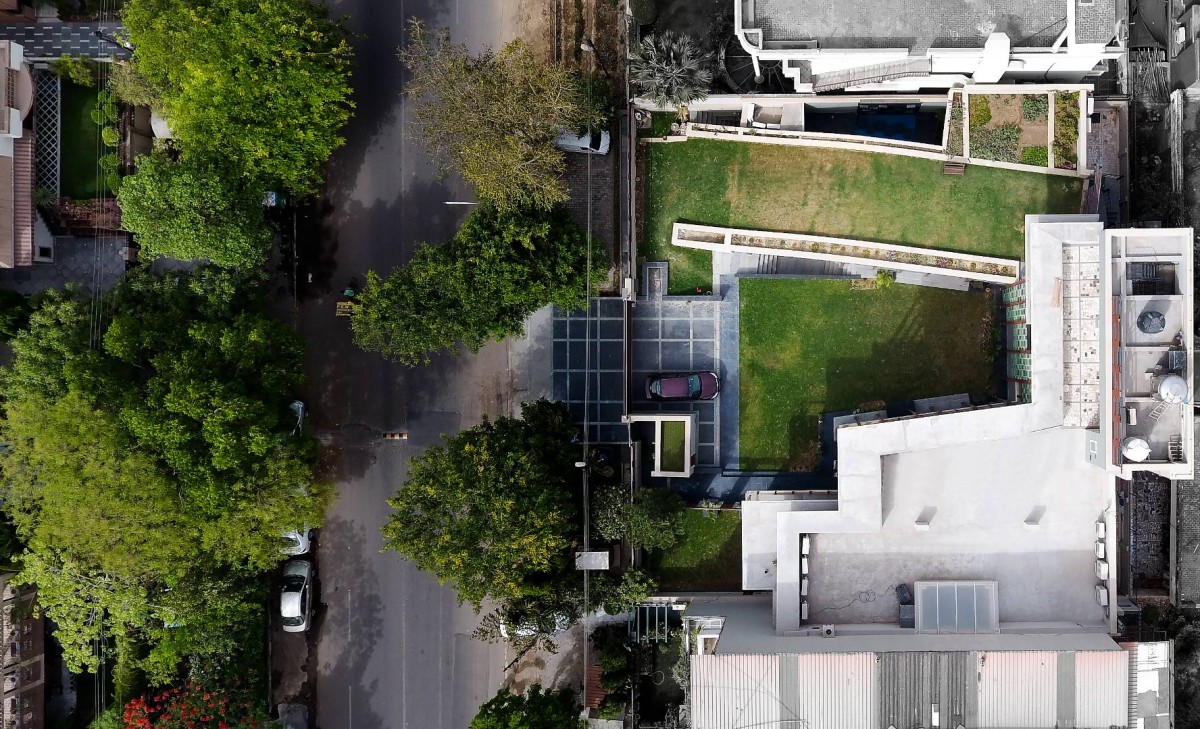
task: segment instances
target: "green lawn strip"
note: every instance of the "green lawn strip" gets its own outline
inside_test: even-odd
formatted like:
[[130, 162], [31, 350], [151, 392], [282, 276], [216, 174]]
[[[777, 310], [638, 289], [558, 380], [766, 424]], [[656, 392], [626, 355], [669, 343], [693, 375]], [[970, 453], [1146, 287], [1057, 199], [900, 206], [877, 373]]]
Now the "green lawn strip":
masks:
[[746, 470], [785, 470], [795, 466], [803, 449], [818, 440], [818, 417], [824, 413], [848, 410], [873, 401], [897, 402], [909, 399], [985, 391], [989, 387], [992, 368], [991, 297], [984, 294], [902, 285], [872, 290], [853, 290], [846, 280], [742, 279], [740, 287], [740, 467]]
[[714, 140], [693, 139], [686, 142], [646, 145], [645, 231], [638, 252], [648, 260], [669, 260], [670, 264], [670, 293], [693, 293], [697, 284], [707, 290], [711, 277], [711, 254], [670, 246], [671, 225], [678, 221], [745, 228], [836, 236], [1014, 258], [1023, 258], [1025, 214], [1079, 212], [1081, 182], [1070, 178], [972, 165], [964, 176], [945, 176], [940, 161], [885, 154]]
[[707, 512], [696, 509], [686, 509], [683, 519], [686, 534], [669, 550], [654, 553], [650, 560], [650, 569], [659, 581], [659, 591], [686, 590], [715, 591], [741, 591], [741, 533], [740, 514], [735, 511]]
[[681, 421], [664, 421], [662, 425], [661, 470], [680, 472], [684, 470], [685, 423]]
[[100, 173], [98, 166], [98, 155], [111, 150], [99, 142], [99, 128], [89, 116], [97, 103], [97, 89], [80, 86], [64, 80], [61, 87], [61, 154], [60, 187], [62, 196], [78, 200], [89, 200], [98, 196], [104, 184], [104, 175]]

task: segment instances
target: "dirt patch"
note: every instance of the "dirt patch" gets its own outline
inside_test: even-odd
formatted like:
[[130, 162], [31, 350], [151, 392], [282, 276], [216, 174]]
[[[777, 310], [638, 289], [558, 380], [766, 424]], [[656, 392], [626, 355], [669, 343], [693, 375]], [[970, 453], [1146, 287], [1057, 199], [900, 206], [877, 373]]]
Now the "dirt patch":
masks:
[[1034, 146], [1046, 146], [1048, 139], [1048, 125], [1046, 117], [1041, 117], [1035, 121], [1027, 121], [1023, 118], [1022, 111], [1021, 95], [989, 95], [992, 119], [984, 128], [993, 129], [1007, 123], [1012, 123], [1018, 125], [1021, 131], [1018, 141], [1019, 148]]

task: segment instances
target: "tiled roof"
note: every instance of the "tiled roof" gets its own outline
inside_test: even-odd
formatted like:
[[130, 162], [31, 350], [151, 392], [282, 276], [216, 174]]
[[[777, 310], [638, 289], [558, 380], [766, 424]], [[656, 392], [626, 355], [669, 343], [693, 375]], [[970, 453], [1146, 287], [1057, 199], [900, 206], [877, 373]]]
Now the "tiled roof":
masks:
[[33, 193], [34, 177], [34, 152], [35, 144], [32, 136], [27, 135], [14, 140], [13, 195], [14, 206], [13, 210], [14, 262], [16, 266], [28, 266], [33, 264], [33, 241], [34, 219]]

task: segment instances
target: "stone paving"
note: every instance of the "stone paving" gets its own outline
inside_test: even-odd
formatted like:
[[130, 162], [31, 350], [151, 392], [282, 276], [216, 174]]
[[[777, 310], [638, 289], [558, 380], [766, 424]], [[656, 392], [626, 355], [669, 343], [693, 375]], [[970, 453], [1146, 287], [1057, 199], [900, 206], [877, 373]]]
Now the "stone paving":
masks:
[[1135, 588], [1159, 588], [1167, 580], [1169, 573], [1169, 561], [1170, 481], [1147, 473], [1136, 473], [1131, 486], [1131, 527], [1130, 566]]
[[[1176, 581], [1174, 598], [1179, 604], [1193, 606], [1200, 605], [1200, 489], [1195, 481], [1175, 481], [1176, 501], [1175, 507], [1176, 515]], [[1195, 432], [1193, 462], [1200, 457], [1200, 428], [1194, 419], [1193, 426]]]
[[715, 371], [725, 384], [717, 347], [717, 302], [710, 300], [668, 300], [659, 301], [638, 300], [631, 316], [631, 375], [630, 410], [638, 412], [694, 412], [698, 414], [697, 466], [719, 467], [718, 456], [719, 441], [716, 426], [723, 395], [708, 401], [662, 403], [650, 401], [644, 395], [643, 384], [647, 375], [657, 372]]
[[[132, 52], [108, 40], [123, 30], [123, 24], [115, 22], [102, 23], [96, 22], [65, 22], [67, 23], [0, 24], [0, 38], [22, 44], [27, 59], [53, 59], [62, 55], [83, 56], [94, 58], [128, 58]], [[101, 31], [107, 38], [96, 36], [97, 31]]]
[[616, 213], [614, 193], [615, 189], [614, 171], [617, 149], [614, 144], [607, 155], [592, 155], [576, 153], [565, 153], [566, 169], [564, 177], [570, 196], [567, 207], [571, 217], [584, 232], [590, 230], [594, 241], [607, 247], [609, 261], [615, 260], [614, 249], [615, 240], [614, 231]]
[[1063, 288], [1062, 292], [1064, 347], [1064, 424], [1070, 427], [1097, 428], [1099, 420], [1100, 351], [1099, 346], [1099, 245], [1063, 246]]
[[121, 238], [79, 238], [67, 236], [60, 236], [55, 238], [55, 263], [36, 263], [31, 266], [0, 270], [0, 286], [27, 295], [32, 295], [53, 288], [61, 288], [69, 283], [90, 290], [97, 284], [102, 291], [112, 288], [125, 272], [125, 264], [120, 253], [126, 242]]

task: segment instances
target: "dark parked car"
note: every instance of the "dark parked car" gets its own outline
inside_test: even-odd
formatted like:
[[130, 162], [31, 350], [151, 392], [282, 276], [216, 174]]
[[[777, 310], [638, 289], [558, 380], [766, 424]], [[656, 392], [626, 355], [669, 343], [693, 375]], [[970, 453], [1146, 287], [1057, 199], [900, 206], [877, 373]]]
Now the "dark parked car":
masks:
[[690, 373], [658, 373], [648, 376], [645, 382], [645, 394], [648, 399], [655, 400], [706, 400], [715, 398], [719, 391], [719, 380], [714, 372], [692, 372]]

